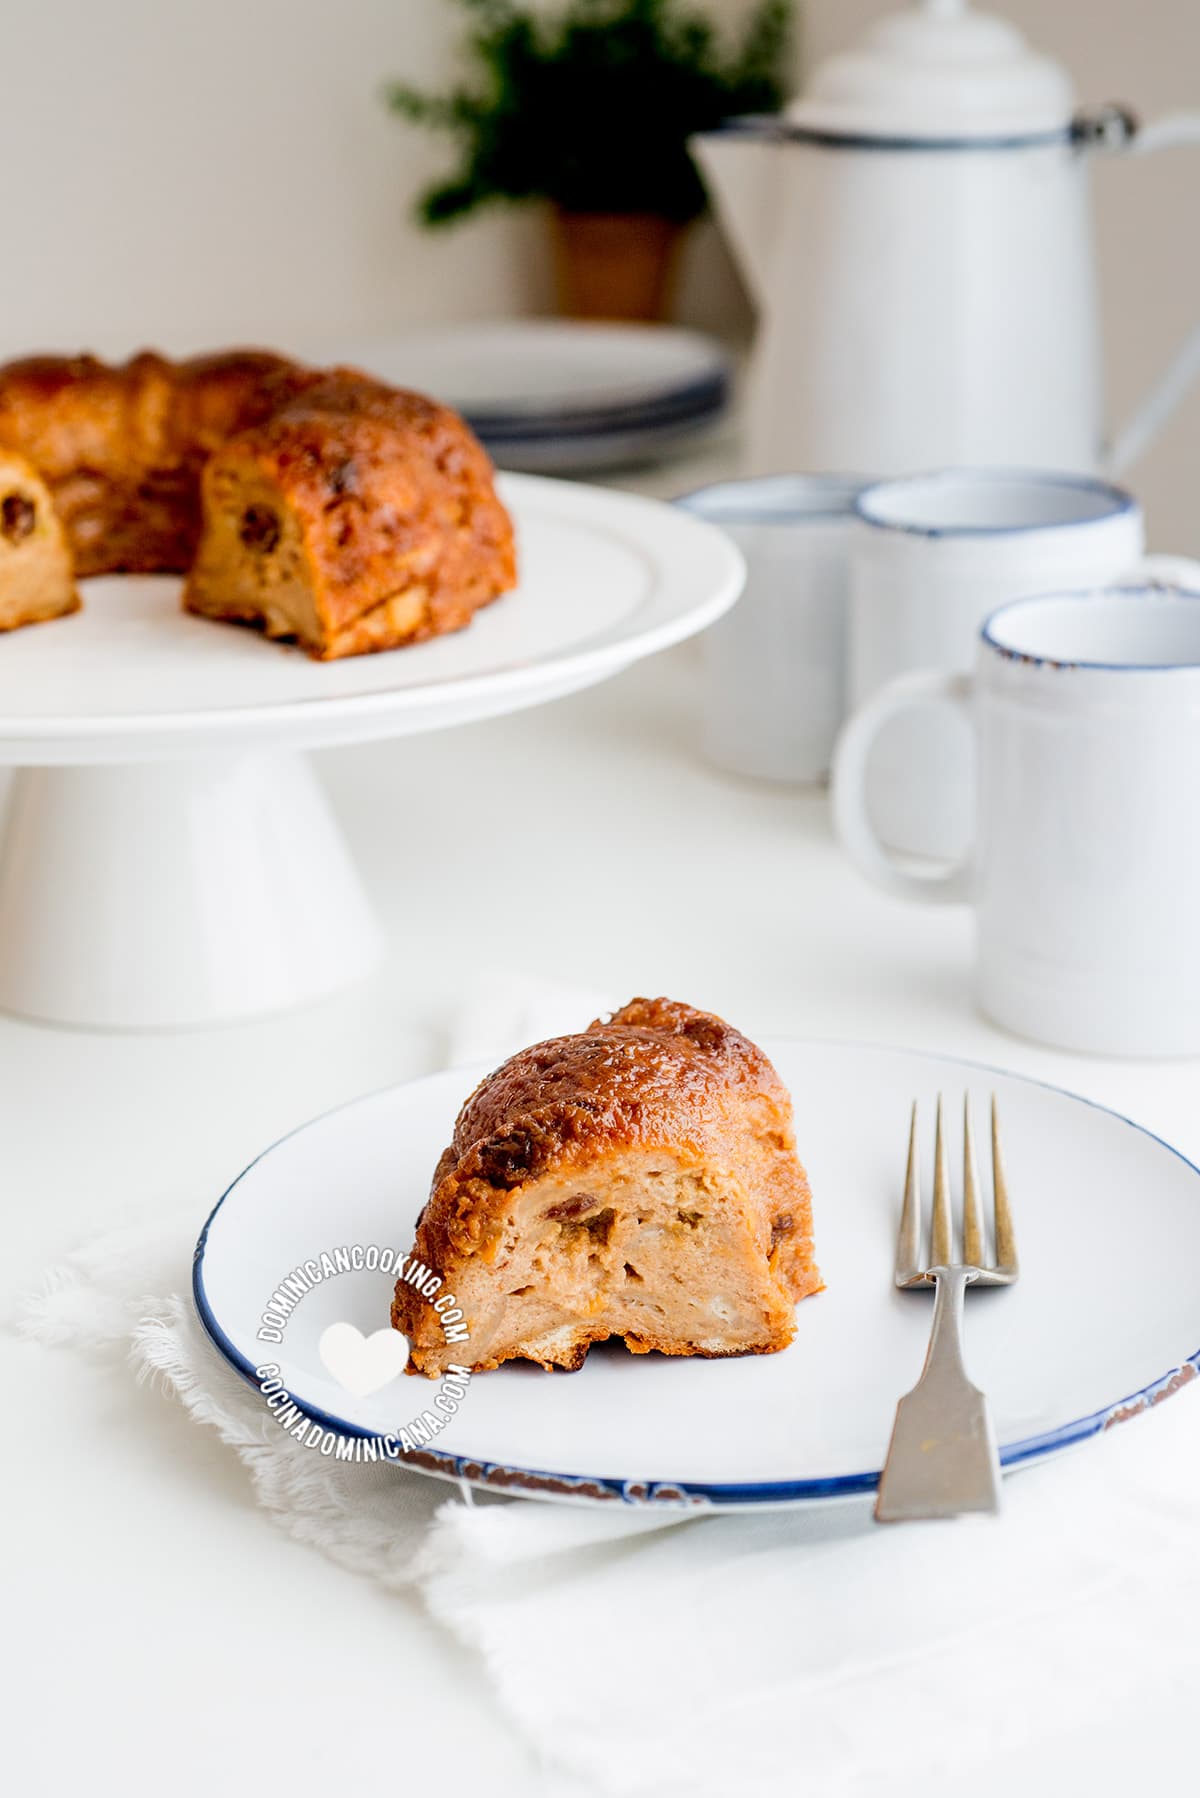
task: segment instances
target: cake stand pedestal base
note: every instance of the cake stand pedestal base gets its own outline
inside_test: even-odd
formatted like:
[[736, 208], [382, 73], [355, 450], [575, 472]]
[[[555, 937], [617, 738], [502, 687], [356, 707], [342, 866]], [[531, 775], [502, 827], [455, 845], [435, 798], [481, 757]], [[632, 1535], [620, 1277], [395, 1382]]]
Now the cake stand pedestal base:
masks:
[[109, 1030], [199, 1027], [279, 1011], [331, 994], [367, 974], [381, 954], [382, 940], [364, 889], [327, 799], [303, 755], [284, 753], [77, 767], [26, 767], [16, 771], [0, 853], [0, 1010], [57, 1024]]

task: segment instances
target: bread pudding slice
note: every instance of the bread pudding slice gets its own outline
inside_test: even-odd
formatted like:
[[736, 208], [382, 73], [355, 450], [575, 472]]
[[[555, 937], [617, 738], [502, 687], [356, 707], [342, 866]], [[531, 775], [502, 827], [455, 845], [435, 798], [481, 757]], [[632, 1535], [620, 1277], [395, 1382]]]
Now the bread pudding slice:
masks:
[[288, 400], [266, 421], [229, 439], [205, 464], [201, 484], [203, 523], [198, 550], [185, 587], [184, 607], [205, 616], [256, 624], [272, 637], [291, 639], [322, 660], [394, 648], [463, 628], [478, 609], [515, 586], [516, 566], [512, 524], [495, 491], [488, 455], [458, 415], [422, 396], [390, 388], [354, 371], [336, 371]]
[[64, 530], [56, 512], [47, 486], [30, 463], [15, 452], [0, 450], [0, 632], [74, 612], [81, 605], [74, 584], [71, 557]]
[[579, 1369], [593, 1343], [620, 1336], [634, 1353], [721, 1356], [778, 1351], [794, 1337], [794, 1304], [823, 1285], [813, 1259], [810, 1191], [795, 1145], [790, 1097], [769, 1061], [752, 1043], [720, 1018], [665, 999], [638, 999], [586, 1031], [524, 1049], [484, 1081], [462, 1109], [419, 1222], [412, 1258], [438, 1274], [464, 1314], [470, 1341], [448, 1344], [432, 1305], [403, 1280], [397, 1284], [391, 1322], [410, 1340], [410, 1369], [437, 1377], [453, 1362], [480, 1371], [520, 1357], [550, 1368]]

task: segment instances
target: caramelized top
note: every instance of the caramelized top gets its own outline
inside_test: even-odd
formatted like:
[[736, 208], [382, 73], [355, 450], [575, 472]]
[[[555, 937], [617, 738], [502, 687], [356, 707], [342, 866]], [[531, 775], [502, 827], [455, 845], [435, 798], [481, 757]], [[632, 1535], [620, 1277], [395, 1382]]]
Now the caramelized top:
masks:
[[0, 442], [24, 452], [51, 485], [82, 472], [126, 482], [143, 470], [172, 468], [208, 453], [232, 433], [257, 423], [320, 375], [269, 351], [246, 349], [205, 355], [174, 364], [154, 351], [144, 351], [119, 366], [90, 356], [31, 356], [0, 366]]
[[607, 1021], [595, 1020], [585, 1032], [540, 1043], [513, 1056], [479, 1086], [464, 1105], [437, 1177], [455, 1167], [459, 1180], [479, 1179], [494, 1187], [510, 1188], [558, 1161], [586, 1155], [593, 1146], [618, 1142], [643, 1146], [710, 1147], [736, 1117], [739, 1130], [747, 1126], [756, 1096], [762, 1101], [762, 1124], [790, 1131], [790, 1099], [768, 1058], [742, 1034], [718, 1017], [663, 998], [633, 1000]]
[[490, 462], [457, 413], [422, 394], [390, 387], [352, 368], [338, 368], [299, 384], [296, 391], [240, 436], [238, 449], [270, 469], [289, 492], [305, 491], [314, 500], [335, 502], [350, 496], [362, 497], [373, 481], [396, 474], [396, 443], [401, 439], [415, 446], [411, 461], [414, 471], [432, 469], [442, 478], [473, 472], [490, 479]]

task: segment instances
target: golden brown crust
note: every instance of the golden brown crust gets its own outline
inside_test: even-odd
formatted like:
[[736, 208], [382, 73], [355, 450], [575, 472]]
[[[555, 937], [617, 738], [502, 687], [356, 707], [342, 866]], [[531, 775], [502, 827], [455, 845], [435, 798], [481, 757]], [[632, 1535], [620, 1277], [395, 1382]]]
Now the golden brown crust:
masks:
[[[478, 1316], [492, 1308], [486, 1273], [492, 1267], [503, 1284], [525, 1279], [518, 1239], [536, 1227], [549, 1247], [532, 1258], [540, 1279], [567, 1254], [575, 1277], [583, 1265], [574, 1250], [586, 1254], [592, 1283], [579, 1316], [561, 1299], [561, 1325], [515, 1342], [493, 1317], [474, 1338], [471, 1365], [489, 1368], [517, 1355], [564, 1367], [579, 1366], [591, 1342], [619, 1332], [633, 1351], [715, 1355], [781, 1348], [792, 1338], [791, 1306], [822, 1284], [812, 1258], [811, 1200], [806, 1176], [796, 1154], [790, 1097], [768, 1059], [747, 1038], [720, 1018], [665, 999], [638, 999], [583, 1032], [536, 1045], [510, 1058], [468, 1097], [434, 1175], [431, 1196], [419, 1219], [414, 1255], [458, 1293], [475, 1296]], [[676, 1329], [627, 1327], [630, 1311], [609, 1305], [613, 1265], [645, 1264], [647, 1254], [624, 1200], [652, 1191], [669, 1227], [642, 1205], [638, 1225], [653, 1223], [654, 1242], [675, 1241], [681, 1266], [708, 1267], [687, 1232], [691, 1218], [720, 1219], [762, 1312], [759, 1336], [724, 1338], [717, 1326], [683, 1335]], [[416, 1367], [435, 1373], [446, 1360], [436, 1320], [410, 1285], [399, 1284], [392, 1321], [409, 1338]], [[679, 1191], [696, 1193], [696, 1211], [675, 1208]], [[534, 1291], [537, 1281], [518, 1285], [510, 1297]]]
[[22, 455], [46, 481], [79, 576], [116, 572], [187, 572], [193, 569], [205, 535], [202, 496], [208, 464], [225, 456], [277, 481], [280, 506], [292, 508], [305, 536], [315, 621], [313, 628], [267, 616], [244, 581], [227, 591], [202, 580], [190, 583], [188, 604], [209, 616], [264, 623], [271, 634], [295, 636], [322, 659], [387, 648], [462, 627], [478, 608], [516, 583], [512, 526], [493, 489], [491, 463], [464, 423], [445, 407], [393, 390], [353, 370], [310, 370], [272, 352], [247, 348], [173, 362], [147, 351], [119, 366], [90, 357], [29, 357], [0, 368], [0, 447]]
[[256, 423], [315, 376], [269, 351], [237, 350], [174, 364], [154, 351], [141, 352], [122, 365], [109, 365], [91, 356], [26, 358], [0, 367], [0, 445], [19, 451], [36, 466], [49, 487], [81, 578], [112, 572], [185, 572], [193, 560], [200, 533], [199, 477], [204, 461], [229, 435]]
[[731, 1105], [759, 1101], [782, 1116], [791, 1104], [771, 1063], [749, 1039], [718, 1017], [664, 998], [633, 1000], [607, 1020], [597, 1019], [582, 1033], [550, 1040], [515, 1054], [476, 1089], [461, 1110], [447, 1156], [453, 1159], [460, 1180], [478, 1177], [504, 1190], [556, 1160], [578, 1157], [593, 1143], [653, 1147], [668, 1141], [702, 1154], [727, 1125]]
[[173, 401], [171, 422], [177, 456], [207, 458], [234, 434], [255, 427], [298, 392], [324, 378], [321, 372], [299, 365], [276, 353], [257, 349], [237, 349], [190, 358], [173, 365]]

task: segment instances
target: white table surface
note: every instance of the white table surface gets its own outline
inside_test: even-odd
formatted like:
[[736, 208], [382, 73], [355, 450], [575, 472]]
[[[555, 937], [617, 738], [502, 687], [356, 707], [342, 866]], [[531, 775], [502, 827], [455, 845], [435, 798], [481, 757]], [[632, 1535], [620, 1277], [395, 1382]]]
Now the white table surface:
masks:
[[[179, 1037], [78, 1035], [0, 1019], [0, 1176], [8, 1225], [3, 1286], [18, 1289], [63, 1251], [139, 1204], [189, 1202], [198, 1227], [222, 1187], [261, 1148], [295, 1123], [358, 1092], [429, 1069], [442, 1059], [441, 1022], [476, 970], [506, 965], [625, 996], [665, 992], [726, 1014], [753, 1035], [836, 1035], [966, 1054], [1047, 1078], [1117, 1107], [1200, 1159], [1200, 1063], [1132, 1065], [1068, 1057], [1004, 1037], [974, 1015], [969, 995], [970, 927], [965, 914], [905, 907], [873, 891], [849, 870], [831, 840], [825, 794], [751, 786], [710, 772], [694, 753], [699, 665], [693, 644], [543, 710], [425, 738], [329, 753], [318, 760], [391, 936], [390, 964], [367, 988], [278, 1020]], [[5, 1413], [5, 1785], [23, 1796], [81, 1788], [120, 1795], [366, 1792], [428, 1780], [497, 1798], [529, 1792], [535, 1769], [491, 1701], [479, 1669], [409, 1599], [386, 1596], [278, 1533], [252, 1503], [238, 1461], [172, 1402], [76, 1357], [1, 1336]], [[1191, 1721], [1163, 1704], [1111, 1716], [1103, 1733], [1064, 1736], [971, 1772], [970, 1790], [990, 1798], [1020, 1780], [1031, 1793], [1168, 1789], [1190, 1747]], [[720, 471], [715, 453], [657, 480], [677, 492]], [[895, 1793], [930, 1791], [917, 1765], [896, 1780]], [[1024, 1477], [1054, 1479], [1053, 1463]]]

